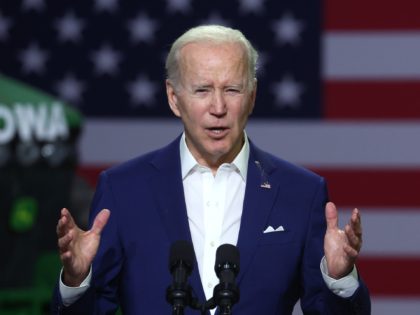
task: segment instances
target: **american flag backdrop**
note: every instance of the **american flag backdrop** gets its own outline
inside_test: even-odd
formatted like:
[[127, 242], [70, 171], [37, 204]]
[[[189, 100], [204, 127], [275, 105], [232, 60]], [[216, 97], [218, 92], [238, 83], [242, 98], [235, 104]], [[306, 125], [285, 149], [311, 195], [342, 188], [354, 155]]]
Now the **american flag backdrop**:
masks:
[[309, 167], [328, 179], [331, 198], [342, 209], [341, 222], [347, 221], [350, 209], [356, 206], [361, 209], [364, 229], [364, 245], [359, 264], [359, 271], [371, 290], [373, 301], [373, 314], [382, 315], [420, 313], [420, 0], [372, 1], [239, 0], [215, 0], [209, 1], [187, 0], [94, 0], [88, 1], [0, 0], [0, 73], [52, 94], [78, 109], [86, 118], [80, 141], [80, 173], [94, 183], [95, 177], [101, 169], [164, 145], [181, 132], [182, 126], [172, 115], [168, 107], [164, 90], [164, 59], [173, 40], [190, 27], [200, 24], [222, 24], [241, 29], [260, 53], [257, 104], [247, 130], [252, 140], [262, 148], [295, 163]]

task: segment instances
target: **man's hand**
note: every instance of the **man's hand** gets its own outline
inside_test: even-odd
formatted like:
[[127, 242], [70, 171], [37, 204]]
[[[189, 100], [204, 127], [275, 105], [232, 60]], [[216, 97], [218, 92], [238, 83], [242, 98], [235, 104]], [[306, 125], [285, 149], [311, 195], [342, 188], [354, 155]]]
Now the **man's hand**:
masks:
[[342, 278], [350, 273], [356, 261], [362, 245], [362, 230], [360, 213], [358, 209], [353, 209], [350, 221], [345, 227], [343, 231], [338, 228], [338, 213], [335, 205], [331, 202], [326, 204], [325, 213], [327, 224], [327, 229], [324, 240], [324, 249], [328, 270], [329, 276], [335, 279]]
[[88, 231], [84, 231], [79, 228], [68, 210], [63, 208], [61, 212], [61, 216], [58, 222], [56, 230], [58, 238], [58, 246], [61, 260], [63, 264], [63, 282], [65, 285], [74, 287], [79, 286], [89, 273], [90, 267], [99, 247], [100, 235], [110, 216], [110, 210], [104, 209], [98, 213], [93, 223], [92, 228]]

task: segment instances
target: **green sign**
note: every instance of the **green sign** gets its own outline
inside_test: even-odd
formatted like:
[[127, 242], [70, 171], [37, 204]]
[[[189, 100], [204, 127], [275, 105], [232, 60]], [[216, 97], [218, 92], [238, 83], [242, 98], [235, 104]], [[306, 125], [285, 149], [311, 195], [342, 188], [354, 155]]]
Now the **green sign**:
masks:
[[5, 144], [17, 139], [21, 142], [41, 141], [41, 142], [64, 141], [69, 138], [72, 130], [80, 129], [82, 122], [82, 117], [78, 111], [58, 100], [55, 97], [7, 77], [0, 75], [0, 145]]

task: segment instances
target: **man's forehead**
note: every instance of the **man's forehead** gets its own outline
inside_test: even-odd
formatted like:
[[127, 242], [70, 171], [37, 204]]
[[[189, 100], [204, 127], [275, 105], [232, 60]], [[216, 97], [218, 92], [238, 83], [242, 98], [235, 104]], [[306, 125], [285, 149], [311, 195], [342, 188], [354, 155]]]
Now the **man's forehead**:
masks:
[[181, 57], [188, 59], [196, 55], [206, 53], [210, 51], [214, 51], [217, 50], [225, 52], [233, 55], [237, 55], [241, 57], [241, 58], [245, 56], [245, 50], [241, 44], [236, 42], [229, 42], [225, 41], [221, 42], [208, 41], [202, 40], [204, 41], [198, 41], [189, 43], [185, 45], [180, 49], [180, 53]]
[[200, 86], [212, 85], [214, 79], [220, 80], [227, 84], [229, 82], [229, 86], [238, 85], [243, 85], [247, 77], [247, 68], [246, 66], [247, 60], [244, 55], [244, 51], [239, 43], [225, 42], [199, 42], [188, 43], [181, 50], [181, 57], [179, 61], [181, 80], [186, 84], [185, 80]]

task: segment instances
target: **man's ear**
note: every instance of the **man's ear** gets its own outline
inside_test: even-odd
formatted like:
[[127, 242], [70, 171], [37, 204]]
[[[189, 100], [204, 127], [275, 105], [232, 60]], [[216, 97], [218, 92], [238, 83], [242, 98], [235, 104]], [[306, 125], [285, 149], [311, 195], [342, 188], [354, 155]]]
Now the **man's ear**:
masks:
[[255, 105], [257, 89], [257, 80], [258, 79], [254, 78], [253, 87], [250, 98], [251, 104], [250, 103], [249, 114], [248, 112], [249, 116], [253, 111]]
[[166, 79], [166, 90], [168, 101], [170, 108], [174, 114], [175, 116], [179, 117], [181, 116], [180, 111], [178, 107], [178, 96], [177, 98], [175, 87], [174, 87], [172, 82], [168, 79]]

